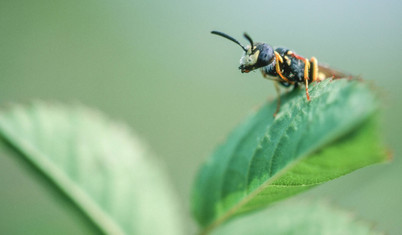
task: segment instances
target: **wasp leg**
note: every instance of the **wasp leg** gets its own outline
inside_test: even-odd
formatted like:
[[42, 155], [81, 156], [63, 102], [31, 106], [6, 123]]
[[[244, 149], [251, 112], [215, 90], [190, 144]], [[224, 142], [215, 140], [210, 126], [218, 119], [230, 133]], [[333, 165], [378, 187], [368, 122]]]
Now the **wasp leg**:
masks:
[[275, 117], [279, 111], [280, 109], [281, 102], [280, 97], [280, 91], [279, 82], [275, 81], [274, 83], [278, 98], [277, 99], [277, 105], [275, 113], [272, 115]]
[[313, 56], [310, 60], [310, 62], [312, 66], [311, 76], [312, 76], [311, 78], [312, 82], [316, 81], [318, 78], [320, 82], [322, 79], [319, 78], [318, 75], [319, 70], [318, 67], [318, 62], [316, 58], [314, 57]]
[[[280, 109], [281, 100], [280, 102], [280, 89], [279, 84], [284, 82], [279, 81], [279, 79], [274, 79], [274, 83], [275, 89], [277, 93], [277, 105], [275, 113], [273, 114], [274, 118], [279, 111]], [[262, 69], [261, 71], [264, 78], [269, 79], [269, 77]]]
[[291, 82], [284, 76], [283, 75], [280, 68], [280, 62], [281, 64], [283, 63], [283, 59], [279, 54], [278, 52], [274, 51], [276, 61], [275, 68], [277, 73], [284, 81], [288, 83], [293, 84], [292, 82]]
[[306, 89], [306, 92], [307, 100], [310, 101], [310, 98], [308, 90], [309, 76], [310, 63], [306, 58], [305, 60], [304, 77]]

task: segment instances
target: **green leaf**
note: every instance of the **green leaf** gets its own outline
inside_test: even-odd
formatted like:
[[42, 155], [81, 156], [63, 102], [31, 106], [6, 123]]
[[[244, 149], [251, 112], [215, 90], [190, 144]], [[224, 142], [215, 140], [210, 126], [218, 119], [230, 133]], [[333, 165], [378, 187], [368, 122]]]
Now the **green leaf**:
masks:
[[67, 107], [59, 104], [35, 103], [27, 106], [15, 105], [0, 112], [0, 137], [17, 152], [18, 156], [28, 160], [38, 173], [46, 176], [52, 184], [63, 192], [85, 214], [106, 234], [181, 234], [181, 227], [176, 200], [164, 173], [157, 162], [136, 136], [131, 133], [126, 126], [113, 122], [99, 113], [81, 106]]
[[309, 90], [312, 100], [308, 103], [302, 91], [289, 93], [283, 96], [281, 110], [275, 118], [272, 117], [276, 107], [276, 102], [268, 103], [238, 127], [207, 161], [199, 173], [193, 191], [192, 209], [195, 217], [206, 233], [233, 216], [240, 213], [260, 208], [280, 199], [284, 198], [373, 163], [382, 162], [387, 159], [379, 140], [374, 119], [368, 119], [374, 115], [377, 108], [375, 97], [367, 86], [357, 81], [351, 81], [344, 79], [333, 81], [329, 79], [315, 85]]
[[331, 235], [366, 235], [383, 234], [374, 230], [372, 225], [357, 219], [353, 214], [333, 207], [324, 202], [319, 202], [313, 203], [304, 201], [300, 202], [291, 201], [285, 204], [281, 203], [270, 208], [232, 221], [223, 225], [215, 230], [212, 234], [221, 235], [263, 235], [268, 234], [272, 235], [295, 234], [322, 235], [322, 234]]

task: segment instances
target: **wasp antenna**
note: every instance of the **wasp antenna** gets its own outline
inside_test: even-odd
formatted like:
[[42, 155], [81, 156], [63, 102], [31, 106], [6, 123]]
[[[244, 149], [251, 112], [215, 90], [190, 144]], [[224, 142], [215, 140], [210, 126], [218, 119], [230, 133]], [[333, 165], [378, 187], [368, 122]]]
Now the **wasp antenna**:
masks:
[[251, 50], [253, 50], [254, 46], [253, 45], [253, 41], [250, 36], [246, 33], [244, 33], [243, 36], [250, 42], [251, 46]]
[[246, 52], [247, 52], [247, 50], [242, 44], [232, 37], [224, 33], [217, 31], [211, 31], [212, 34], [215, 34], [223, 37], [232, 41], [237, 44]]

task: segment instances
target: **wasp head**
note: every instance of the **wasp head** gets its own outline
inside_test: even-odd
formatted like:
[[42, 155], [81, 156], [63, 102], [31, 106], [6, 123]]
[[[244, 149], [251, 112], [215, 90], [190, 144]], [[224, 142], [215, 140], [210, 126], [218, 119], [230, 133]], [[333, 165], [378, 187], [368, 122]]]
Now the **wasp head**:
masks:
[[273, 48], [269, 45], [265, 43], [256, 43], [254, 44], [252, 39], [248, 34], [244, 33], [244, 36], [251, 44], [245, 47], [232, 37], [228, 35], [221, 32], [215, 31], [210, 32], [212, 33], [221, 36], [230, 40], [234, 42], [240, 46], [244, 50], [244, 54], [240, 60], [240, 65], [239, 69], [240, 69], [242, 73], [247, 73], [251, 71], [268, 65], [274, 61], [274, 52]]
[[240, 69], [242, 73], [247, 73], [251, 71], [268, 65], [273, 62], [274, 58], [274, 52], [273, 48], [269, 45], [265, 43], [254, 43], [256, 44], [250, 43], [252, 44], [246, 47], [247, 50], [241, 58], [240, 60], [240, 64], [239, 69]]

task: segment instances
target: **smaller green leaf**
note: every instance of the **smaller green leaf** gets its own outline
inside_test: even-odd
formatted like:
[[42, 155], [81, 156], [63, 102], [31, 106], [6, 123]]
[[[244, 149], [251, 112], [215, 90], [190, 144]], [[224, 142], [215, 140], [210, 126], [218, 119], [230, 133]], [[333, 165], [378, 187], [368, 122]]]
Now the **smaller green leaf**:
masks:
[[267, 235], [281, 235], [285, 234], [289, 235], [294, 234], [323, 235], [321, 234], [332, 235], [368, 235], [383, 234], [374, 230], [372, 225], [357, 219], [353, 214], [330, 206], [328, 203], [320, 202], [313, 203], [309, 202], [303, 202], [288, 201], [285, 203], [279, 203], [268, 209], [239, 218], [229, 222], [216, 229], [212, 234], [215, 235]]
[[290, 93], [282, 96], [283, 104], [280, 112], [274, 120], [272, 116], [276, 107], [276, 102], [266, 104], [237, 128], [217, 150], [201, 169], [193, 189], [192, 208], [195, 217], [206, 233], [233, 216], [245, 212], [261, 208], [281, 199], [288, 197], [305, 190], [368, 165], [386, 161], [387, 157], [380, 140], [374, 115], [377, 108], [376, 99], [371, 90], [363, 83], [344, 79], [333, 81], [329, 79], [314, 85], [310, 91], [311, 102], [306, 101], [305, 95], [302, 91]]
[[47, 177], [53, 185], [59, 189], [76, 204], [78, 208], [92, 220], [105, 234], [181, 234], [180, 216], [177, 209], [178, 204], [164, 173], [158, 163], [139, 139], [123, 125], [116, 123], [105, 117], [101, 113], [81, 106], [66, 106], [59, 104], [42, 103], [38, 102], [31, 105], [14, 105], [9, 108], [0, 111], [0, 140], [9, 144], [16, 152], [18, 156], [27, 160], [41, 173]]

